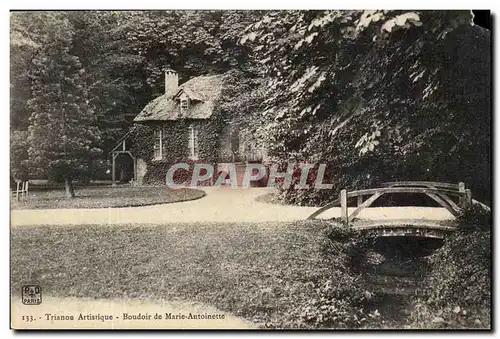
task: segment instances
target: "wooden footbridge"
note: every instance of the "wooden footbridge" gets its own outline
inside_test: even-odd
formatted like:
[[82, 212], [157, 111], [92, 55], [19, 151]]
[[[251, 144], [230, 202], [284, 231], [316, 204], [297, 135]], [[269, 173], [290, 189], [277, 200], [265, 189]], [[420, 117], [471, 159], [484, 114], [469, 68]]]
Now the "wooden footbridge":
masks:
[[[374, 232], [379, 236], [414, 236], [432, 238], [443, 238], [447, 232], [456, 230], [457, 225], [454, 219], [459, 215], [462, 210], [467, 208], [474, 204], [478, 204], [483, 208], [490, 211], [489, 207], [473, 199], [470, 189], [466, 189], [463, 182], [457, 184], [436, 182], [412, 181], [384, 182], [380, 188], [376, 188], [353, 191], [342, 190], [337, 199], [325, 205], [308, 217], [308, 219], [313, 219], [328, 210], [340, 206], [340, 218], [347, 226], [357, 230]], [[449, 212], [454, 217], [446, 220], [418, 219], [387, 219], [381, 220], [356, 218], [362, 211], [370, 206], [381, 196], [394, 193], [415, 194], [425, 194]], [[349, 212], [348, 203], [356, 201], [356, 207], [353, 212]]]

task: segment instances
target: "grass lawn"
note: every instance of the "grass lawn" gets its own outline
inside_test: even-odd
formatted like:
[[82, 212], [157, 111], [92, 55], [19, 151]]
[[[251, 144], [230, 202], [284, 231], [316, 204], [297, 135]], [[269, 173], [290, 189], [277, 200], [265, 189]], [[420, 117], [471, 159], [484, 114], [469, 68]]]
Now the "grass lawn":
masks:
[[[196, 224], [44, 226], [15, 227], [11, 229], [11, 296], [18, 298], [23, 285], [32, 283], [41, 285], [45, 295], [56, 297], [78, 297], [102, 299], [136, 298], [154, 301], [177, 301], [200, 302], [244, 318], [262, 327], [279, 328], [402, 328], [483, 327], [490, 322], [485, 317], [481, 318], [481, 326], [474, 323], [478, 308], [466, 309], [472, 318], [465, 324], [452, 320], [456, 312], [446, 317], [447, 323], [433, 323], [442, 310], [418, 308], [426, 299], [380, 291], [389, 281], [372, 281], [372, 274], [363, 273], [347, 263], [350, 251], [361, 246], [361, 238], [354, 238], [343, 229], [325, 221], [314, 220], [286, 223], [214, 223]], [[480, 289], [478, 293], [486, 293], [487, 289], [472, 279], [459, 276], [460, 283], [477, 285]], [[452, 276], [446, 286], [455, 286], [457, 278]], [[426, 280], [433, 290], [440, 281]], [[455, 268], [444, 260], [445, 270]], [[458, 252], [459, 258], [468, 257]], [[451, 311], [456, 304], [450, 303]]]
[[29, 198], [25, 201], [21, 201], [17, 202], [15, 198], [11, 198], [11, 209], [51, 209], [74, 208], [94, 208], [123, 207], [140, 206], [169, 203], [198, 199], [204, 196], [204, 192], [200, 190], [183, 188], [181, 189], [171, 189], [167, 187], [136, 187], [124, 186], [112, 187], [109, 186], [105, 187], [89, 187], [75, 188], [75, 193], [76, 197], [73, 199], [66, 199], [64, 189], [35, 190], [29, 191]]
[[17, 294], [23, 284], [31, 282], [39, 283], [48, 295], [70, 297], [111, 298], [135, 298], [200, 301], [245, 318], [262, 326], [294, 327], [301, 323], [298, 308], [316, 297], [319, 282], [331, 279], [336, 257], [323, 254], [328, 242], [325, 236], [326, 224], [317, 220], [297, 223], [237, 223], [140, 225], [106, 226], [40, 226], [13, 228], [11, 232], [11, 271], [12, 293]]

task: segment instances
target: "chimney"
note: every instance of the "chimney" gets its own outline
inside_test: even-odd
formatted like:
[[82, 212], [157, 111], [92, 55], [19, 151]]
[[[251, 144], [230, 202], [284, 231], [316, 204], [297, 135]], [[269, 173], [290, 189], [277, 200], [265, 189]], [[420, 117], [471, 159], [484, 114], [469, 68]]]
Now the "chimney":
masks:
[[165, 72], [165, 95], [170, 98], [172, 98], [176, 93], [178, 89], [178, 73], [175, 71], [171, 69], [166, 69]]

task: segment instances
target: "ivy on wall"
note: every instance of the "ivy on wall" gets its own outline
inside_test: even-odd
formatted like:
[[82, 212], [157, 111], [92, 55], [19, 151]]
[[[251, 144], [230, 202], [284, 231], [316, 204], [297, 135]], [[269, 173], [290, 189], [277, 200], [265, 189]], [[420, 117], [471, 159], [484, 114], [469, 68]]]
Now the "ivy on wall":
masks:
[[[133, 133], [133, 144], [132, 151], [138, 159], [143, 159], [147, 165], [147, 171], [144, 177], [143, 183], [157, 185], [165, 184], [166, 176], [168, 170], [174, 163], [185, 162], [191, 165], [189, 173], [183, 170], [176, 171], [174, 179], [175, 183], [181, 183], [186, 180], [190, 180], [194, 163], [216, 164], [219, 138], [219, 136], [224, 125], [223, 121], [218, 116], [214, 116], [210, 119], [204, 120], [183, 119], [174, 121], [166, 121], [150, 122], [137, 125]], [[192, 126], [198, 130], [198, 160], [195, 161], [188, 159], [189, 151], [188, 147], [189, 133], [189, 126]], [[163, 160], [154, 160], [154, 131], [160, 127], [163, 131], [162, 140]]]

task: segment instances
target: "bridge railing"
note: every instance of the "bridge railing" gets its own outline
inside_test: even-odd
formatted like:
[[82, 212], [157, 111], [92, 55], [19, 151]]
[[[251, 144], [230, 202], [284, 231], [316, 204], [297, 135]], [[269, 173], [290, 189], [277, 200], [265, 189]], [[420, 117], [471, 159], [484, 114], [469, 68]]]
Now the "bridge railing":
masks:
[[[371, 205], [384, 194], [403, 193], [413, 194], [418, 193], [427, 195], [441, 206], [449, 211], [455, 218], [464, 209], [470, 206], [474, 203], [480, 203], [472, 199], [470, 188], [466, 189], [463, 182], [456, 184], [436, 182], [401, 181], [399, 182], [389, 182], [381, 184], [384, 187], [352, 191], [349, 192], [345, 189], [341, 191], [338, 198], [324, 206], [311, 215], [308, 219], [313, 219], [327, 210], [340, 206], [341, 210], [341, 219], [348, 225], [361, 211]], [[357, 207], [353, 212], [349, 214], [347, 200], [354, 197], [357, 197]], [[458, 197], [458, 202], [453, 201], [451, 197]], [[365, 200], [363, 198], [367, 196], [370, 196]], [[490, 208], [485, 205], [486, 208]]]

